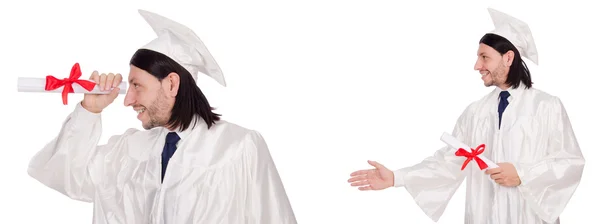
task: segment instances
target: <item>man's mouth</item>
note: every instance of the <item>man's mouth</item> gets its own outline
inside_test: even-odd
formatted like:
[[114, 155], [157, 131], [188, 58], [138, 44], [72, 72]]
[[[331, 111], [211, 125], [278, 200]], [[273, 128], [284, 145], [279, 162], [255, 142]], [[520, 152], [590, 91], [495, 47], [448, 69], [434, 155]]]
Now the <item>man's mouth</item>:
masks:
[[138, 115], [144, 112], [145, 110], [145, 108], [141, 108], [141, 109], [134, 110], [136, 111]]

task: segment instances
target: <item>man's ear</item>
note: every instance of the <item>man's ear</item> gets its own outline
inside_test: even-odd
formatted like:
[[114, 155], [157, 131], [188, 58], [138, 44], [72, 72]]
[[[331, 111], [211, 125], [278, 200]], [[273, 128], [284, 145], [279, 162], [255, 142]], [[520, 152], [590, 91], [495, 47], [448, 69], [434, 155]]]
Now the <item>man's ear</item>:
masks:
[[515, 55], [513, 51], [511, 50], [510, 50], [504, 54], [503, 57], [503, 62], [504, 66], [509, 67], [511, 66], [514, 60], [514, 55]]
[[168, 92], [167, 94], [172, 97], [174, 98], [177, 95], [179, 87], [180, 87], [180, 78], [178, 74], [174, 72], [172, 72], [162, 81], [167, 81], [166, 84], [168, 88], [167, 90]]

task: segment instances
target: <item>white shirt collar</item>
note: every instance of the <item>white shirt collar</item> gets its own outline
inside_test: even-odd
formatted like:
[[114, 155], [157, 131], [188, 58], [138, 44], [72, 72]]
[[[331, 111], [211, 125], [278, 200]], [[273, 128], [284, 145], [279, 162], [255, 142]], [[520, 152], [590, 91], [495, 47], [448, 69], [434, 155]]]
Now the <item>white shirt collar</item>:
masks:
[[177, 134], [182, 140], [189, 136], [189, 134], [194, 127], [191, 126], [189, 127], [185, 130], [183, 131], [178, 130], [180, 129], [175, 130], [175, 131]]
[[[514, 99], [518, 99], [522, 94], [526, 87], [524, 83], [521, 82], [518, 88], [513, 88], [511, 87], [506, 90], [511, 94], [510, 95], [508, 98], [508, 100], [509, 102], [513, 100]], [[500, 87], [496, 87], [494, 91], [494, 93], [497, 97], [498, 101], [499, 99], [500, 95], [500, 92], [505, 91], [504, 89], [503, 91]]]
[[186, 139], [194, 129], [201, 128], [202, 128], [207, 125], [203, 122], [205, 122], [201, 117], [195, 116], [195, 119], [197, 120], [192, 120], [192, 121], [186, 130], [182, 131], [179, 130], [179, 128], [176, 128], [176, 129], [172, 131], [168, 129], [165, 129], [166, 131], [165, 135], [170, 132], [176, 132], [179, 137], [180, 137], [180, 141], [178, 143]]

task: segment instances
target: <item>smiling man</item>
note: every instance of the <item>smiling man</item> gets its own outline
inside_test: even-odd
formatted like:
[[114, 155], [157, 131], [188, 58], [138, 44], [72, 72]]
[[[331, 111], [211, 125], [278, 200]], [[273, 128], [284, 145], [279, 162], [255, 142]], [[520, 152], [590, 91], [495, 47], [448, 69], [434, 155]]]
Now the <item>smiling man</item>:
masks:
[[417, 204], [433, 221], [438, 221], [449, 201], [466, 177], [466, 202], [464, 223], [491, 224], [558, 224], [560, 215], [568, 203], [580, 182], [585, 162], [565, 109], [559, 98], [532, 87], [530, 72], [521, 57], [525, 57], [537, 64], [538, 57], [536, 47], [527, 24], [502, 12], [490, 9], [490, 13], [496, 29], [481, 38], [475, 65], [486, 87], [494, 86], [494, 90], [479, 100], [469, 105], [458, 119], [452, 134], [460, 141], [475, 148], [481, 144], [485, 144], [483, 155], [498, 164], [499, 168], [483, 171], [472, 161], [463, 172], [461, 167], [466, 158], [457, 156], [452, 148], [444, 147], [418, 164], [393, 171], [374, 161], [368, 163], [376, 168], [353, 172], [349, 181], [352, 186], [359, 186], [359, 190], [379, 190], [394, 186], [403, 187], [413, 196]]
[[198, 71], [226, 86], [220, 69], [200, 39], [186, 27], [156, 14], [140, 10], [141, 14], [158, 36], [135, 53], [130, 61], [129, 86], [124, 104], [134, 109], [145, 130], [129, 129], [120, 135], [113, 135], [105, 145], [97, 145], [102, 133], [101, 113], [117, 96], [122, 78], [120, 74], [100, 74], [94, 72], [91, 77], [103, 89], [111, 92], [105, 95], [86, 94], [83, 100], [67, 118], [58, 136], [34, 156], [29, 165], [29, 174], [42, 183], [74, 199], [94, 203], [94, 223], [162, 224], [167, 223], [231, 223], [296, 224], [295, 217], [283, 185], [264, 139], [259, 133], [222, 120], [213, 110], [196, 83]]

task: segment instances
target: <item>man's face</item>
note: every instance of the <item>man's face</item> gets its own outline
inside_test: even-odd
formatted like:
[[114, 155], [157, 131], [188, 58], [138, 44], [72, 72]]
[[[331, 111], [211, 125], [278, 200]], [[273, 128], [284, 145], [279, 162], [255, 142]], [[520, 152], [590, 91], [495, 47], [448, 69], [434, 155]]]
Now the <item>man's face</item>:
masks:
[[129, 85], [124, 102], [125, 106], [132, 106], [133, 108], [138, 114], [137, 118], [141, 121], [144, 128], [148, 130], [157, 127], [166, 125], [170, 117], [172, 108], [174, 104], [178, 86], [178, 77], [174, 77], [177, 79], [177, 86], [173, 88], [173, 76], [171, 75], [167, 76], [162, 82], [152, 75], [141, 69], [132, 65], [130, 66], [129, 81]]
[[489, 46], [481, 43], [478, 50], [477, 55], [478, 57], [474, 69], [479, 71], [482, 76], [481, 77], [486, 87], [493, 86], [497, 86], [503, 89], [507, 89], [509, 85], [505, 84], [507, 79], [509, 68], [512, 63], [513, 53], [512, 51], [507, 52], [506, 54], [502, 55], [497, 51]]

